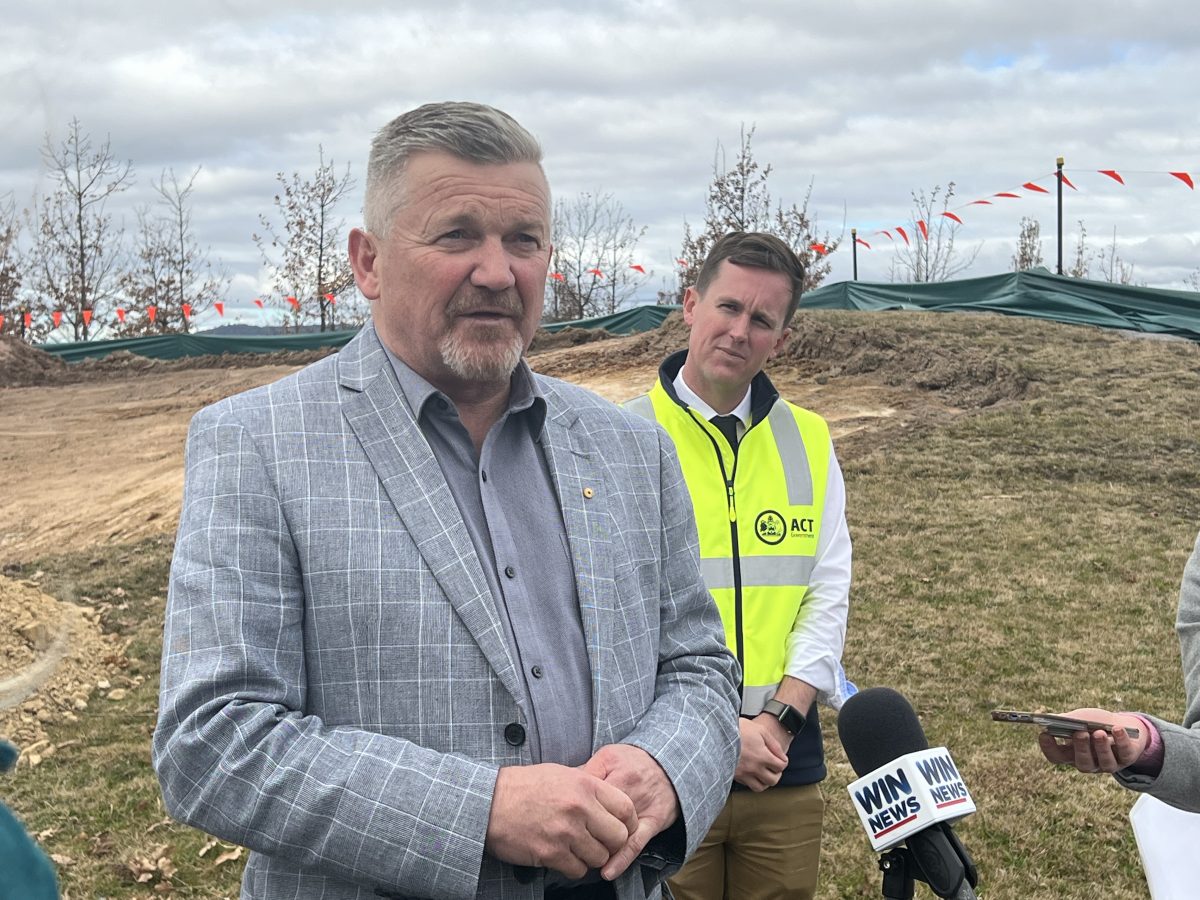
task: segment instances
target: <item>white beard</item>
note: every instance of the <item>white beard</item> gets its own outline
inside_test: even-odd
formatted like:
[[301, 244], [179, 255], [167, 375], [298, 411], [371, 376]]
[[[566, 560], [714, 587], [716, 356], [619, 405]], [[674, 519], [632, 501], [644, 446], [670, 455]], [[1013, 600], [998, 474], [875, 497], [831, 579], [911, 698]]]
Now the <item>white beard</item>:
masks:
[[440, 342], [439, 349], [443, 362], [451, 372], [465, 381], [495, 382], [508, 380], [519, 363], [524, 349], [524, 342], [518, 334], [505, 341], [473, 341], [461, 335], [458, 330], [453, 330]]

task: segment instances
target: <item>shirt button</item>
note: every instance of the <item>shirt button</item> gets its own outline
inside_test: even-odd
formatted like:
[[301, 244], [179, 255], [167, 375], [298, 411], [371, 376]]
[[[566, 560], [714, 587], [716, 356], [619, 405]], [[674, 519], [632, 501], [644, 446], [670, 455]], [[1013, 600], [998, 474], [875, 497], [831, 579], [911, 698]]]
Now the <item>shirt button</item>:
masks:
[[533, 665], [530, 671], [533, 677], [538, 679], [542, 678], [544, 673], [542, 667], [539, 665]]
[[515, 569], [510, 565], [505, 567], [504, 572], [505, 576], [510, 579], [515, 578]]
[[505, 726], [504, 733], [504, 737], [507, 743], [513, 746], [520, 746], [524, 744], [526, 737], [526, 733], [524, 727], [518, 723], [511, 723]]

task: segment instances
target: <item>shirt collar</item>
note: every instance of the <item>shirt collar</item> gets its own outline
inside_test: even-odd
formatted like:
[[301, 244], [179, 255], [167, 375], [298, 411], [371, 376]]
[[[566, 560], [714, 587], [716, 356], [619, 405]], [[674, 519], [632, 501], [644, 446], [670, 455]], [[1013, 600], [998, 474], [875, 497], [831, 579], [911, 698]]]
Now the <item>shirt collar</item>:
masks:
[[[683, 375], [682, 366], [674, 379], [673, 384], [678, 398], [708, 420], [719, 414], [687, 385]], [[751, 415], [751, 390], [748, 386], [744, 395], [740, 401], [730, 413], [738, 418], [747, 429], [750, 425]]]
[[[546, 400], [526, 361], [522, 356], [510, 380], [510, 392], [505, 414], [512, 415], [529, 410], [527, 420], [531, 436], [540, 440], [547, 412]], [[417, 421], [426, 413], [427, 404], [433, 401], [445, 404], [444, 408], [457, 412], [454, 401], [430, 383], [384, 345], [384, 351], [392, 366], [400, 386], [402, 395]]]

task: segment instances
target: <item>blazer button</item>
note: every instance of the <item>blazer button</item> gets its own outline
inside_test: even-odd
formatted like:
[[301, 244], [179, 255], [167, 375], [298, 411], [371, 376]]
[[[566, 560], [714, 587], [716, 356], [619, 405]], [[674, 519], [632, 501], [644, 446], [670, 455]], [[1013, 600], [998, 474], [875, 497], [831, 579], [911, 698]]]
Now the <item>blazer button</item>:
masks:
[[504, 735], [506, 742], [513, 746], [519, 746], [523, 745], [526, 739], [526, 732], [523, 726], [518, 723], [509, 723], [504, 730]]

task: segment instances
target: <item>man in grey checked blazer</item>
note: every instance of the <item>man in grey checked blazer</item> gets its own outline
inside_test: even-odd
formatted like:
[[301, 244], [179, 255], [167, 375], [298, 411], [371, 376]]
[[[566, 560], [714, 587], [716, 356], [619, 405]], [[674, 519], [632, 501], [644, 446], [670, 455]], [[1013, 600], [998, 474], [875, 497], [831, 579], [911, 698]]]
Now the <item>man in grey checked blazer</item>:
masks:
[[359, 288], [372, 303], [372, 320], [341, 352], [272, 385], [224, 400], [195, 416], [187, 439], [185, 488], [165, 625], [160, 710], [152, 754], [169, 811], [180, 820], [250, 849], [242, 898], [632, 898], [653, 897], [704, 835], [727, 795], [737, 754], [736, 664], [726, 649], [718, 614], [699, 575], [693, 510], [669, 440], [658, 428], [574, 386], [532, 374], [521, 358], [540, 317], [550, 251], [550, 199], [536, 141], [506, 114], [477, 104], [446, 103], [421, 106], [386, 125], [372, 144], [362, 228], [351, 232], [350, 255]]

